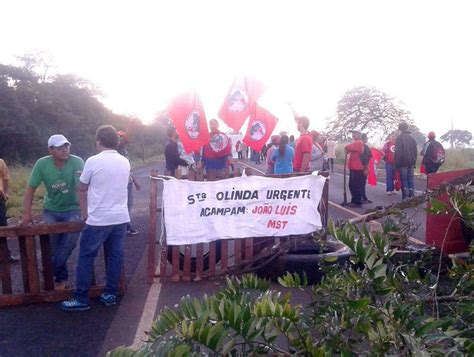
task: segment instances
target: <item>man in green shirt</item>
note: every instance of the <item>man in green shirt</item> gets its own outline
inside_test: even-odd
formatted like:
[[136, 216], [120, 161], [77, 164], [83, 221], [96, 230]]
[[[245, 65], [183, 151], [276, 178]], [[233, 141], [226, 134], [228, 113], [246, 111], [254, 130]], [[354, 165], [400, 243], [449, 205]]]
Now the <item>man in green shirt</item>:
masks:
[[[83, 161], [79, 156], [70, 155], [70, 142], [62, 135], [52, 135], [48, 141], [48, 150], [50, 155], [40, 158], [35, 164], [28, 182], [24, 199], [24, 212], [22, 224], [25, 225], [31, 223], [32, 217], [31, 209], [35, 190], [43, 183], [45, 188], [43, 220], [47, 223], [68, 222], [81, 220], [78, 196], [76, 193], [79, 177], [84, 165]], [[56, 289], [65, 289], [68, 278], [67, 261], [77, 243], [79, 232], [72, 233], [51, 234], [50, 239], [52, 251], [52, 257], [53, 271], [56, 283]]]

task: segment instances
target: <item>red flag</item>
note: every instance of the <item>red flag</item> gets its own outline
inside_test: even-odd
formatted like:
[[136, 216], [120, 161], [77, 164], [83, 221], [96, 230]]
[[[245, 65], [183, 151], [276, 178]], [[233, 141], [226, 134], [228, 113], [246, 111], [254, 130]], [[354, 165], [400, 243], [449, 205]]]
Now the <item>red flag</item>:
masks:
[[243, 138], [243, 142], [251, 148], [259, 152], [263, 146], [269, 139], [278, 121], [278, 119], [267, 110], [257, 105], [254, 111], [252, 111], [247, 130], [245, 137]]
[[188, 92], [180, 95], [173, 99], [168, 108], [168, 112], [171, 119], [186, 152], [186, 153], [190, 153], [195, 150], [199, 150], [200, 148], [208, 143], [210, 139], [208, 129], [207, 122], [201, 100], [198, 94], [194, 92]]
[[241, 77], [239, 78], [235, 78], [233, 83], [219, 111], [218, 116], [231, 128], [238, 132], [248, 117], [253, 111], [259, 98], [263, 94], [264, 88], [262, 84], [256, 80], [251, 78]]
[[383, 156], [383, 152], [375, 148], [371, 148], [371, 152], [372, 156], [369, 162], [368, 167], [368, 181], [369, 185], [374, 186], [378, 185], [377, 184], [377, 169]]

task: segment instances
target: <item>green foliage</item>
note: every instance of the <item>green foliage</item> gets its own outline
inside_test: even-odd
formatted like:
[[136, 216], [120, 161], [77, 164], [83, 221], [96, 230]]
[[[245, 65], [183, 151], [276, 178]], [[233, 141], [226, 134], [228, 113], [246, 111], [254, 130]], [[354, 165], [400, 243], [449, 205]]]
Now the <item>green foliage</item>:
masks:
[[474, 148], [455, 148], [453, 149], [446, 149], [446, 160], [444, 164], [440, 167], [440, 171], [450, 171], [454, 170], [465, 169], [474, 167]]
[[95, 153], [95, 133], [98, 127], [105, 124], [112, 124], [119, 130], [128, 131], [131, 141], [129, 148], [132, 158], [145, 159], [162, 153], [166, 137], [164, 127], [158, 123], [146, 127], [136, 118], [114, 114], [99, 101], [99, 93], [92, 83], [72, 75], [58, 75], [50, 77], [35, 73], [35, 69], [45, 68], [45, 63], [36, 61], [32, 56], [25, 56], [21, 59], [26, 66], [22, 68], [0, 64], [0, 156], [10, 165], [14, 163], [32, 163], [42, 156], [47, 155], [47, 140], [50, 135], [62, 133], [72, 142], [71, 152], [85, 159]]
[[[439, 277], [424, 260], [412, 255], [408, 261], [399, 258], [400, 252], [393, 249], [394, 237], [404, 229], [389, 221], [382, 232], [370, 232], [364, 224], [360, 227], [350, 224], [339, 226], [330, 221], [329, 232], [334, 238], [348, 247], [353, 253], [350, 263], [344, 266], [320, 262], [320, 268], [326, 273], [320, 283], [309, 287], [306, 277], [288, 273], [277, 280], [285, 287], [302, 289], [310, 294], [311, 302], [308, 306], [292, 305], [289, 296], [270, 289], [269, 282], [251, 275], [227, 279], [227, 287], [216, 294], [199, 299], [184, 297], [175, 308], [164, 308], [152, 326], [149, 341], [138, 351], [121, 347], [111, 352], [111, 356], [229, 355], [233, 356], [271, 354], [321, 356], [344, 355], [427, 355], [474, 355], [474, 301], [471, 296], [474, 289], [474, 244], [468, 259], [453, 259], [448, 275]], [[451, 194], [452, 209], [438, 201], [432, 201], [432, 212], [444, 215], [447, 210], [457, 212], [464, 221], [472, 223], [472, 194], [468, 187], [459, 187], [455, 194]]]
[[347, 91], [339, 101], [337, 108], [337, 117], [328, 123], [327, 130], [335, 135], [336, 140], [345, 140], [350, 138], [350, 130], [357, 129], [370, 134], [369, 137], [377, 137], [380, 139], [385, 139], [386, 135], [395, 131], [398, 129], [398, 124], [402, 121], [412, 122], [409, 116], [409, 112], [404, 109], [389, 96], [385, 93], [373, 87], [366, 87], [360, 86]]

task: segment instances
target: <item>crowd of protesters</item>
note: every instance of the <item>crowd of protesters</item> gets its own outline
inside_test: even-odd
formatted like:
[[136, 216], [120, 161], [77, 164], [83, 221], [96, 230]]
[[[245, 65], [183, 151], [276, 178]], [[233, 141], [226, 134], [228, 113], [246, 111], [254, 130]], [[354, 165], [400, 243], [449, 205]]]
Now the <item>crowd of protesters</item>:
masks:
[[[140, 186], [130, 171], [129, 155], [126, 146], [129, 140], [125, 132], [117, 132], [114, 127], [107, 125], [97, 129], [95, 140], [98, 154], [89, 158], [85, 163], [80, 157], [70, 154], [71, 142], [61, 134], [52, 135], [47, 142], [48, 155], [39, 159], [35, 164], [28, 181], [24, 197], [22, 225], [32, 224], [32, 203], [35, 192], [41, 184], [45, 187], [42, 219], [46, 223], [85, 221], [85, 227], [82, 232], [57, 234], [50, 234], [53, 271], [56, 289], [66, 289], [69, 273], [67, 263], [80, 238], [79, 260], [76, 269], [76, 287], [74, 298], [61, 304], [65, 311], [81, 311], [90, 309], [88, 294], [94, 261], [99, 249], [103, 244], [107, 257], [107, 283], [100, 300], [106, 306], [115, 305], [123, 258], [123, 237], [139, 233], [130, 225], [130, 216], [133, 203], [133, 188], [139, 190]], [[295, 172], [328, 171], [334, 172], [334, 163], [336, 156], [336, 142], [331, 135], [325, 136], [314, 130], [309, 131], [310, 121], [306, 116], [295, 117], [299, 135], [297, 139], [284, 133], [271, 136], [270, 142], [259, 152], [252, 150], [239, 140], [234, 146], [239, 160], [250, 158], [256, 163], [265, 162], [265, 174], [287, 174]], [[176, 176], [178, 167], [186, 167], [190, 173], [203, 168], [209, 181], [228, 177], [232, 143], [228, 136], [219, 130], [219, 122], [213, 118], [210, 122], [210, 142], [197, 152], [186, 154], [181, 144], [176, 130], [172, 126], [167, 130], [168, 141], [165, 148], [166, 174]], [[400, 122], [399, 132], [389, 134], [380, 154], [385, 162], [386, 189], [387, 195], [393, 195], [397, 189], [401, 190], [403, 200], [415, 196], [414, 171], [419, 153], [416, 142], [406, 122]], [[351, 195], [350, 207], [358, 207], [371, 202], [367, 196], [366, 187], [369, 163], [373, 160], [371, 148], [367, 144], [367, 134], [352, 129], [352, 142], [344, 146], [349, 177], [349, 188]], [[422, 164], [426, 173], [435, 173], [443, 163], [445, 154], [442, 145], [435, 140], [435, 134], [431, 131], [421, 152]], [[6, 226], [6, 202], [9, 197], [9, 172], [6, 164], [0, 157], [0, 226]], [[8, 246], [3, 245], [0, 258], [12, 263], [19, 260], [10, 253]]]

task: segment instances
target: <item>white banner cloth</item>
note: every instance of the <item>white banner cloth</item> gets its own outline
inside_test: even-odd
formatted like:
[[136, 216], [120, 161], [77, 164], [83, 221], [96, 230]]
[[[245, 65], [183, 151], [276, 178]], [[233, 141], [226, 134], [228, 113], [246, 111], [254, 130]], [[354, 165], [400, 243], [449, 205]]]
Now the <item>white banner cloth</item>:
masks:
[[308, 175], [288, 178], [271, 178], [259, 176], [240, 177], [211, 182], [199, 182], [183, 180], [176, 180], [164, 181], [163, 202], [167, 245], [178, 245], [210, 242], [219, 239], [228, 239], [253, 237], [281, 236], [307, 234], [316, 230], [321, 227], [321, 219], [318, 208], [326, 178], [315, 175]]

